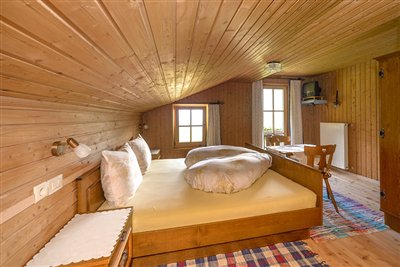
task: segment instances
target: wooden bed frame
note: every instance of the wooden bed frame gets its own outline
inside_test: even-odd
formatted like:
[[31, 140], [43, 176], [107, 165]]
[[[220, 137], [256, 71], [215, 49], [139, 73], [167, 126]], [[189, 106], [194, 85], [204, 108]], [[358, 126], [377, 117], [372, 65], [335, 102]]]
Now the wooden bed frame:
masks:
[[[275, 153], [268, 152], [273, 158], [271, 169], [313, 191], [317, 196], [316, 207], [299, 210], [217, 222], [138, 233], [132, 233], [132, 243], [134, 263], [140, 266], [148, 266], [160, 263], [166, 263], [196, 257], [207, 256], [209, 252], [218, 253], [228, 252], [232, 249], [236, 250], [274, 243], [291, 241], [309, 238], [309, 227], [322, 225], [322, 174], [317, 170]], [[82, 213], [94, 211], [105, 201], [101, 187], [99, 167], [93, 169], [78, 179], [78, 212]], [[246, 143], [246, 147], [257, 151], [266, 153], [267, 151]]]

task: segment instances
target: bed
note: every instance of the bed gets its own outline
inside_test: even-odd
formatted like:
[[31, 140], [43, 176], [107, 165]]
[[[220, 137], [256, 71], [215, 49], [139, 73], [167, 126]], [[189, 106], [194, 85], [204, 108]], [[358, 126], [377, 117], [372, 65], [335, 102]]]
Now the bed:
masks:
[[[264, 175], [248, 189], [234, 194], [211, 194], [190, 188], [182, 177], [185, 166], [182, 159], [164, 160], [153, 161], [151, 168], [145, 176], [142, 184], [136, 193], [135, 197], [128, 205], [134, 206], [134, 214], [132, 222], [132, 237], [133, 257], [138, 266], [160, 263], [165, 263], [189, 257], [205, 256], [200, 253], [216, 247], [213, 251], [222, 252], [231, 249], [233, 243], [235, 249], [256, 245], [262, 240], [263, 244], [303, 239], [308, 237], [310, 227], [322, 224], [322, 177], [320, 172], [316, 170], [276, 154], [272, 154], [273, 160], [273, 165]], [[81, 177], [78, 181], [78, 211], [82, 213], [110, 208], [109, 204], [105, 201], [101, 187], [99, 169], [95, 168]], [[261, 152], [266, 151], [248, 144], [247, 147]]]

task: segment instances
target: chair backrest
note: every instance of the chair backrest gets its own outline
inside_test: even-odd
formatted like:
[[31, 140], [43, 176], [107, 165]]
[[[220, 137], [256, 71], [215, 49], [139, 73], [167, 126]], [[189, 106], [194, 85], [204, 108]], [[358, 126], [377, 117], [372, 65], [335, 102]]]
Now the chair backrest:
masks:
[[290, 145], [291, 140], [290, 137], [291, 136], [285, 136], [275, 135], [273, 136], [268, 136], [267, 139], [267, 146], [280, 146], [282, 142], [283, 143], [286, 145]]
[[336, 147], [336, 145], [318, 145], [316, 146], [304, 146], [304, 154], [306, 155], [307, 159], [307, 165], [312, 166], [313, 168], [314, 164], [315, 156], [320, 156], [320, 160], [318, 164], [318, 169], [330, 176], [329, 174], [333, 157]]

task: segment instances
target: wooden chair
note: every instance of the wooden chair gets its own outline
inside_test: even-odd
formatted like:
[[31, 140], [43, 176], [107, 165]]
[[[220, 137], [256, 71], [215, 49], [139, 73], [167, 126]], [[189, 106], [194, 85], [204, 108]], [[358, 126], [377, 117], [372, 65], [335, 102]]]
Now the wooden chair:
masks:
[[336, 145], [325, 145], [321, 146], [304, 146], [304, 153], [307, 158], [307, 165], [314, 167], [315, 156], [319, 156], [320, 158], [318, 165], [318, 169], [323, 173], [323, 178], [325, 182], [328, 198], [330, 198], [334, 206], [337, 213], [339, 213], [339, 211], [332, 191], [328, 180], [331, 176], [330, 172], [333, 155], [336, 149]]
[[283, 143], [286, 145], [290, 145], [291, 140], [290, 137], [291, 136], [287, 136], [273, 135], [274, 136], [269, 136], [266, 138], [266, 142], [267, 142], [266, 146], [280, 146], [282, 142]]

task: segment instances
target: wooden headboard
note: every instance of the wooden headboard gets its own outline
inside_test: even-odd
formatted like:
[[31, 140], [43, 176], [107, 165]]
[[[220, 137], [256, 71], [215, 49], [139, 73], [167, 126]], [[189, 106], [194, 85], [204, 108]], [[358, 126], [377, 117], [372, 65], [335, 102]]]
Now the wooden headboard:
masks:
[[77, 184], [78, 206], [78, 213], [83, 213], [96, 211], [102, 204], [105, 200], [100, 178], [100, 169], [99, 165], [98, 165], [77, 179]]

